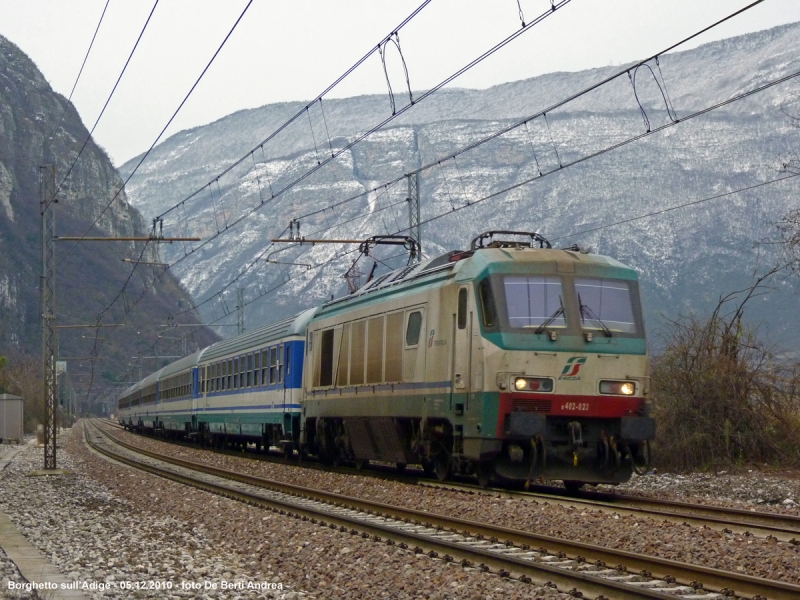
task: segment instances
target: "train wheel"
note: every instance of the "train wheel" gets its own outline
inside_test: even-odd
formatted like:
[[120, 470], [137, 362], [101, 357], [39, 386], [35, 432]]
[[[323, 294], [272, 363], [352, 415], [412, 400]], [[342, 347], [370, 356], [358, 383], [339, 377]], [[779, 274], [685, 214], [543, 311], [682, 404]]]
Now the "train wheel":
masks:
[[579, 491], [585, 485], [583, 482], [570, 480], [564, 480], [563, 482], [565, 487], [567, 491], [571, 493], [575, 493]]
[[428, 477], [432, 477], [435, 473], [435, 469], [434, 462], [429, 459], [423, 459], [421, 463], [423, 468], [424, 475]]
[[478, 481], [479, 485], [484, 488], [490, 487], [493, 481], [494, 475], [494, 467], [491, 465], [483, 464], [479, 463], [476, 468], [476, 474]]
[[439, 481], [446, 481], [452, 474], [452, 462], [450, 454], [445, 451], [441, 451], [434, 457], [434, 469], [436, 476]]

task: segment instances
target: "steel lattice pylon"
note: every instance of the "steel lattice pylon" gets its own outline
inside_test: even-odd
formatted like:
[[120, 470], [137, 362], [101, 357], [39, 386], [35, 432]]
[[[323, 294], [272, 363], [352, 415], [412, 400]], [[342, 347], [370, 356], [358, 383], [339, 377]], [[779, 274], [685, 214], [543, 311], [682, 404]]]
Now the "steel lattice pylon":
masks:
[[407, 200], [409, 204], [409, 236], [415, 239], [418, 245], [416, 258], [417, 262], [422, 262], [421, 236], [420, 213], [420, 200], [419, 173], [407, 175], [408, 185], [408, 195]]
[[57, 342], [55, 326], [55, 215], [53, 206], [56, 201], [55, 192], [55, 165], [40, 166], [41, 180], [42, 251], [41, 302], [42, 309], [44, 408], [44, 470], [56, 470], [57, 402], [56, 356], [57, 352]]

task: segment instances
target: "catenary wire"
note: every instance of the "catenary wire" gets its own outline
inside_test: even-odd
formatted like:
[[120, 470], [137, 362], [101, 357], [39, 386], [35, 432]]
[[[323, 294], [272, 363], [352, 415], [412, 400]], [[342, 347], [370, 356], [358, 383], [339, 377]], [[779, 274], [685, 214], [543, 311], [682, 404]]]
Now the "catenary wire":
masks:
[[[759, 87], [730, 98], [726, 100], [688, 115], [682, 119], [670, 122], [660, 127], [629, 138], [591, 154], [562, 165], [558, 168], [527, 179], [458, 207], [453, 207], [448, 211], [421, 221], [419, 225], [427, 224], [464, 209], [472, 207], [478, 204], [538, 180], [550, 174], [558, 172], [639, 140], [678, 124], [708, 113], [721, 107], [746, 98], [750, 96], [800, 76], [800, 71], [767, 83]], [[220, 292], [191, 307], [196, 309], [216, 297]], [[370, 216], [396, 205], [396, 203], [385, 207], [376, 209]], [[398, 229], [395, 233], [409, 232], [409, 227]], [[361, 215], [348, 220], [348, 222], [367, 217]], [[316, 214], [323, 210], [327, 210], [331, 207], [327, 207], [308, 214]], [[237, 282], [245, 273], [241, 273], [236, 278]], [[346, 223], [335, 224], [334, 227], [340, 227]], [[369, 192], [365, 192], [357, 196], [361, 197]], [[307, 214], [298, 218], [307, 218]], [[378, 191], [379, 187], [371, 191]], [[225, 289], [232, 284], [228, 284]]]
[[46, 142], [49, 145], [50, 140], [58, 131], [68, 108], [85, 66], [103, 20], [110, 1], [111, 0], [106, 0], [106, 2], [101, 15], [82, 63], [66, 103], [65, 104], [56, 126]]
[[[416, 100], [415, 104], [436, 92], [444, 86], [477, 64], [478, 64], [500, 49], [508, 44], [524, 32], [528, 30], [552, 14], [559, 8], [569, 3], [572, 0], [562, 0], [556, 4], [551, 5], [551, 8], [528, 24], [523, 28], [517, 31], [500, 42], [464, 67], [463, 67], [436, 86], [428, 91]], [[367, 137], [404, 112], [413, 105], [410, 104], [393, 115], [371, 130], [365, 133], [321, 163], [315, 168], [311, 170], [273, 195], [271, 200], [290, 189], [320, 168]], [[274, 133], [266, 140], [224, 171], [208, 184], [180, 202], [166, 212], [156, 218], [158, 220], [176, 208], [184, 205], [187, 200], [199, 193], [214, 182], [219, 186], [219, 178], [246, 159], [260, 147], [263, 152], [263, 145], [276, 134]], [[259, 205], [230, 223], [226, 222], [226, 226], [224, 230], [208, 238], [187, 254], [185, 253], [183, 258], [193, 255], [195, 250], [198, 250], [217, 237], [234, 226], [260, 208], [267, 204], [267, 202], [259, 204]], [[153, 143], [148, 151], [142, 158], [126, 180], [123, 185], [106, 208], [97, 218], [92, 226], [99, 220], [119, 193], [125, 188], [125, 186], [153, 148], [161, 136], [160, 134], [158, 139]], [[319, 98], [336, 85], [354, 69], [361, 62], [374, 52], [374, 50], [369, 53], [358, 63], [352, 67], [323, 93]], [[430, 0], [424, 3], [397, 28], [387, 38], [395, 34], [397, 30], [413, 18]], [[183, 259], [181, 258], [169, 266], [172, 267]], [[69, 248], [67, 253], [75, 247], [79, 241]], [[91, 227], [83, 234], [82, 238], [87, 234]], [[304, 109], [297, 114], [300, 115], [306, 110]]]
[[[384, 185], [393, 185], [407, 176], [421, 173], [480, 146], [524, 125], [537, 117], [542, 116], [599, 88], [624, 75], [630, 71], [675, 49], [697, 37], [751, 9], [765, 0], [757, 0], [659, 52], [643, 60], [628, 66], [592, 85], [538, 112], [497, 131], [444, 157], [439, 158], [406, 174], [402, 175], [375, 188], [330, 205], [329, 208], [334, 208], [363, 197], [370, 192], [378, 190]], [[314, 168], [273, 195], [273, 199], [297, 184], [332, 159], [328, 159], [320, 165]], [[226, 230], [245, 219], [262, 206], [258, 205], [226, 226]], [[328, 208], [324, 208], [300, 217], [305, 218], [321, 213]], [[198, 246], [197, 250], [217, 237], [213, 236]], [[417, 102], [443, 85], [441, 84], [418, 99]], [[353, 146], [349, 145], [337, 152], [336, 156]], [[544, 17], [540, 16], [534, 22], [528, 23], [528, 28]], [[186, 200], [201, 192], [202, 188], [186, 198]], [[158, 216], [161, 218], [175, 208], [174, 207]], [[190, 254], [180, 258], [172, 266], [180, 262]], [[410, 105], [396, 113], [401, 115]], [[394, 117], [394, 115], [377, 127], [382, 126]], [[494, 48], [508, 43], [509, 38]], [[518, 35], [526, 29], [521, 29], [514, 35]], [[363, 137], [356, 140], [353, 145], [362, 139]], [[466, 67], [459, 72], [465, 71]]]
[[[197, 79], [151, 145], [128, 176], [109, 202], [85, 232], [81, 236], [81, 241], [98, 222], [125, 188], [130, 180], [144, 162], [196, 88], [239, 24], [247, 11], [252, 4], [253, 0], [249, 0], [239, 16]], [[66, 250], [59, 261], [59, 263], [80, 243], [80, 239]]]
[[[401, 108], [378, 124], [358, 135], [353, 140], [337, 150], [335, 154], [316, 165], [275, 193], [273, 199], [288, 191], [353, 147], [410, 109], [437, 92], [442, 88], [473, 67], [478, 64], [551, 15], [560, 8], [572, 1], [562, 0], [551, 9], [547, 11], [526, 25], [526, 27], [518, 30], [448, 77], [421, 95], [413, 102]], [[197, 251], [268, 204], [257, 205], [238, 217], [229, 224], [225, 231], [213, 234], [197, 246]], [[171, 212], [180, 204], [199, 194], [205, 186], [155, 218], [159, 219]], [[248, 153], [214, 179], [215, 180], [232, 169], [236, 165], [240, 164], [251, 154]]]
[[100, 121], [114, 94], [140, 42], [158, 4], [160, 0], [155, 0], [153, 6], [125, 63], [95, 122], [85, 140], [81, 148], [55, 191], [54, 195], [57, 195], [60, 190], [69, 177], [77, 162], [91, 139], [93, 133]]
[[[766, 88], [771, 87], [791, 78], [797, 76], [797, 74], [794, 74], [773, 82], [767, 85], [761, 87], [739, 96], [728, 100], [719, 104], [708, 108], [688, 116], [682, 120], [687, 120], [694, 117], [705, 113], [730, 103], [731, 102], [738, 100], [753, 94]], [[631, 139], [621, 143], [608, 148], [602, 151], [586, 157], [574, 162], [565, 166], [570, 166], [573, 164], [577, 164], [578, 162], [582, 162], [587, 159], [609, 151], [626, 144], [641, 138], [645, 136], [643, 135], [637, 136]], [[530, 182], [539, 178], [536, 177], [511, 187], [507, 188], [506, 189], [478, 200], [470, 203], [468, 206], [472, 206], [473, 205], [484, 200], [491, 198], [515, 188]], [[712, 27], [738, 14], [759, 3], [764, 0], [760, 0], [754, 3], [732, 15], [705, 29], [702, 31], [706, 31]], [[450, 211], [448, 212], [423, 222], [423, 224], [442, 217], [447, 215], [454, 211]], [[670, 48], [671, 49], [683, 43], [692, 37], [694, 37], [703, 32], [699, 32], [699, 33], [692, 36], [686, 40], [675, 45]], [[195, 309], [211, 299], [211, 297], [205, 301], [193, 307]], [[665, 128], [666, 126], [657, 129], [653, 131], [647, 133], [656, 133], [655, 132]], [[597, 85], [590, 89], [593, 89], [606, 82], [600, 82], [602, 83]], [[466, 208], [467, 206], [465, 206], [456, 210], [461, 210], [461, 208]], [[241, 277], [237, 276], [236, 281]], [[395, 182], [401, 179], [403, 178], [398, 178]], [[527, 124], [527, 120], [531, 119], [527, 119], [524, 123]], [[364, 195], [365, 194], [360, 194], [359, 197]], [[425, 169], [423, 167], [420, 171]], [[547, 110], [553, 110], [551, 108]], [[326, 211], [327, 209], [321, 209]], [[399, 230], [404, 232], [405, 230]], [[461, 152], [466, 151], [465, 149]], [[767, 185], [765, 184], [759, 184], [762, 185]], [[656, 59], [658, 56], [656, 54]], [[734, 191], [730, 193], [735, 193]], [[613, 77], [609, 79], [613, 79]], [[334, 259], [336, 258], [338, 257], [334, 257]], [[647, 61], [642, 61], [645, 62]], [[775, 180], [778, 181], [780, 180]], [[771, 182], [766, 182], [769, 183]], [[318, 212], [320, 211], [315, 211]], [[225, 286], [228, 287], [230, 286]], [[224, 315], [227, 316], [229, 315]]]

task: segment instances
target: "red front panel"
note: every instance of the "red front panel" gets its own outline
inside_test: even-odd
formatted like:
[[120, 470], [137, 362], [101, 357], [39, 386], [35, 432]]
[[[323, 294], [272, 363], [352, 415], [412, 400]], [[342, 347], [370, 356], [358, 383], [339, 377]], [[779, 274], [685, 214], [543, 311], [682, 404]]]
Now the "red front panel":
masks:
[[617, 418], [639, 414], [641, 408], [644, 403], [644, 398], [608, 395], [593, 396], [581, 395], [519, 393], [501, 393], [498, 419], [497, 432], [498, 437], [502, 437], [506, 414], [513, 412], [534, 412], [552, 416], [562, 416], [598, 418]]

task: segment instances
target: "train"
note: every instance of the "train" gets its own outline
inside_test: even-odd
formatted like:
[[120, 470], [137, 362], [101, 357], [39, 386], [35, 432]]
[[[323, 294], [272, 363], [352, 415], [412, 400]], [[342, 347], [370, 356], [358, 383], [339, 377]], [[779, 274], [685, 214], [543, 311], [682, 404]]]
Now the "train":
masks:
[[561, 480], [569, 490], [588, 484], [620, 484], [651, 467], [650, 442], [655, 438], [655, 420], [648, 414], [649, 362], [637, 272], [610, 257], [587, 252], [575, 246], [558, 250], [537, 232], [487, 231], [473, 239], [468, 250], [450, 252], [380, 275], [352, 293], [280, 321], [222, 341], [166, 366], [127, 389], [118, 400], [119, 422], [127, 428], [216, 445], [255, 444], [257, 449], [278, 449], [287, 456], [314, 457], [327, 464], [352, 464], [361, 469], [373, 462], [393, 463], [400, 471], [410, 464], [420, 465], [426, 473], [443, 481], [455, 475], [474, 475], [481, 484]]

